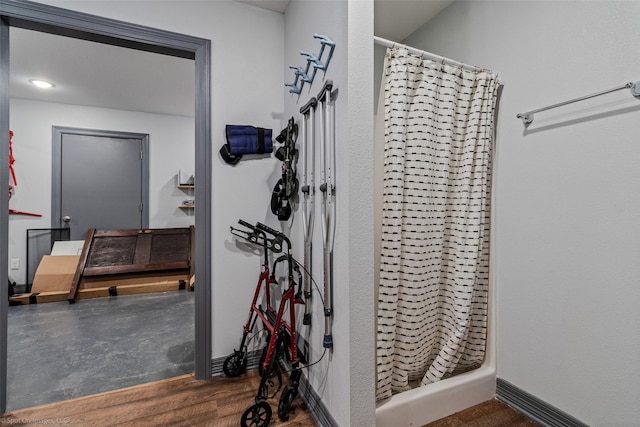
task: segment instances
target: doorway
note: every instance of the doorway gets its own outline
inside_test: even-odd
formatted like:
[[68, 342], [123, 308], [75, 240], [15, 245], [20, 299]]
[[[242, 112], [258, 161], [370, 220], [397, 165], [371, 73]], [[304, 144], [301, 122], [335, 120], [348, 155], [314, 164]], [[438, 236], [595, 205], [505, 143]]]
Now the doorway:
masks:
[[91, 228], [102, 229], [144, 229], [149, 227], [148, 210], [149, 191], [148, 134], [143, 134], [86, 129], [68, 128], [53, 126], [52, 174], [52, 226], [60, 228], [70, 228], [70, 240], [84, 240], [87, 230]]
[[[0, 135], [9, 135], [9, 27], [12, 26], [145, 51], [195, 60], [195, 171], [199, 184], [194, 192], [198, 202], [195, 208], [195, 224], [198, 234], [195, 244], [195, 260], [197, 280], [195, 310], [195, 372], [197, 380], [211, 377], [211, 272], [210, 268], [211, 250], [211, 155], [210, 140], [211, 136], [210, 41], [198, 38], [150, 28], [40, 4], [11, 0], [0, 0], [0, 62], [2, 69], [0, 73]], [[7, 320], [8, 306], [0, 303], [0, 412], [6, 411], [7, 393]], [[8, 198], [0, 198], [0, 258], [0, 292], [6, 292], [8, 264]], [[0, 186], [8, 186], [9, 167], [6, 162], [0, 162]], [[0, 145], [0, 158], [8, 158], [8, 141]]]

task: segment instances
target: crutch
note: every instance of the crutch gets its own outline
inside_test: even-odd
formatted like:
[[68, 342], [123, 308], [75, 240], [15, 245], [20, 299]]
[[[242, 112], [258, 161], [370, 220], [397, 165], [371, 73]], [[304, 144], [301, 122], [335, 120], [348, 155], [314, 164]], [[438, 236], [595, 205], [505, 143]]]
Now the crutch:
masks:
[[320, 131], [321, 147], [321, 184], [319, 188], [322, 193], [322, 201], [321, 206], [322, 218], [324, 268], [324, 306], [325, 328], [323, 343], [324, 348], [333, 348], [332, 325], [333, 306], [332, 301], [333, 275], [333, 247], [335, 232], [335, 216], [336, 216], [334, 175], [335, 171], [335, 139], [333, 110], [330, 106], [333, 84], [331, 80], [327, 80], [317, 97], [318, 101], [322, 104], [321, 111], [322, 122]]
[[[314, 155], [315, 151], [315, 111], [317, 104], [317, 99], [313, 96], [309, 102], [300, 109], [300, 112], [303, 116], [302, 126], [304, 158], [303, 163], [304, 170], [303, 183], [301, 190], [304, 196], [303, 203], [303, 223], [304, 245], [304, 265], [305, 273], [303, 282], [304, 296], [306, 302], [304, 312], [303, 325], [311, 325], [310, 302], [311, 295], [312, 259], [312, 240], [314, 220], [314, 209], [315, 187], [314, 179], [315, 165]], [[306, 128], [308, 123], [310, 123], [310, 129]]]

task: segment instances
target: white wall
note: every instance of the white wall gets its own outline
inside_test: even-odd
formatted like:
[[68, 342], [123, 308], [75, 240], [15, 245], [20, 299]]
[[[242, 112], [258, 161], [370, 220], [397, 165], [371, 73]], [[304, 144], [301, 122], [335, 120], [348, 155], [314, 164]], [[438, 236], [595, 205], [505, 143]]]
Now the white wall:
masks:
[[51, 218], [52, 126], [62, 126], [149, 134], [149, 224], [150, 228], [169, 227], [184, 227], [194, 224], [193, 213], [177, 208], [187, 196], [183, 191], [176, 188], [178, 169], [194, 173], [194, 118], [142, 113], [19, 99], [12, 99], [10, 104], [11, 112], [10, 125], [14, 133], [13, 153], [16, 160], [14, 165], [18, 185], [9, 204], [13, 209], [43, 214], [41, 218], [26, 216], [11, 215], [9, 225], [9, 259], [20, 259], [20, 270], [9, 270], [9, 276], [18, 283], [24, 283], [26, 252], [25, 241], [26, 229], [58, 227], [57, 220]]
[[[298, 110], [320, 92], [326, 80], [332, 80], [337, 96], [335, 103], [336, 118], [335, 127], [336, 161], [335, 173], [336, 191], [336, 237], [334, 245], [333, 322], [333, 349], [327, 353], [321, 363], [312, 367], [306, 375], [337, 423], [342, 426], [367, 426], [375, 424], [373, 320], [373, 230], [372, 143], [373, 119], [370, 113], [372, 98], [372, 5], [366, 2], [330, 1], [293, 1], [287, 9], [285, 16], [285, 82], [293, 82], [295, 76], [288, 66], [306, 67], [306, 58], [300, 55], [300, 50], [318, 54], [320, 50], [320, 42], [312, 37], [314, 33], [326, 35], [336, 43], [333, 56], [326, 73], [318, 71], [312, 85], [304, 84], [301, 95], [289, 94], [285, 97], [285, 112], [301, 124], [302, 116]], [[315, 114], [316, 131], [315, 144], [315, 227], [313, 231], [313, 273], [322, 293], [323, 277], [321, 192], [317, 188], [320, 184], [320, 149], [321, 103]], [[323, 353], [324, 320], [320, 298], [314, 293], [310, 341], [312, 352], [311, 361], [316, 361]], [[302, 260], [303, 239], [301, 225], [303, 212], [301, 205], [295, 213], [293, 231], [297, 244], [296, 255]], [[302, 159], [299, 164], [299, 173], [302, 180]], [[298, 140], [300, 148], [303, 140], [301, 135]]]
[[526, 130], [515, 114], [614, 87], [639, 78], [640, 58], [634, 53], [640, 40], [640, 3], [632, 1], [549, 2], [457, 1], [403, 43], [466, 62], [484, 66], [499, 73], [505, 86], [500, 102], [496, 156], [496, 232], [498, 316], [498, 376], [590, 425], [630, 426], [640, 420], [640, 370], [637, 363], [640, 358], [640, 225], [640, 199], [638, 195], [640, 148], [637, 135], [640, 101], [625, 91], [537, 114], [534, 123]]
[[212, 196], [213, 214], [212, 251], [213, 357], [225, 357], [238, 345], [259, 271], [260, 257], [240, 250], [229, 232], [229, 226], [244, 218], [252, 222], [265, 220], [270, 217], [269, 202], [278, 166], [274, 157], [256, 160], [244, 160], [234, 168], [223, 162], [218, 153], [219, 147], [225, 142], [224, 131], [225, 124], [247, 124], [280, 130], [286, 122], [283, 118], [283, 71], [284, 15], [233, 1], [76, 1], [52, 0], [43, 2], [51, 5], [208, 39], [212, 41], [212, 131], [213, 171]]

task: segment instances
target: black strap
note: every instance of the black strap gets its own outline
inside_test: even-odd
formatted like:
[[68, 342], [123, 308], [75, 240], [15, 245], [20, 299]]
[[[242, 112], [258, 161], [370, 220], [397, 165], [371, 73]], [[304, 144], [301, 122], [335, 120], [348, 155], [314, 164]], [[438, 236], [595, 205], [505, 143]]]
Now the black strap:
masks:
[[230, 153], [229, 145], [228, 144], [224, 144], [219, 151], [221, 155], [221, 156], [226, 163], [233, 165], [237, 164], [241, 159], [243, 155], [234, 155]]
[[265, 152], [265, 129], [258, 126], [257, 131], [258, 141], [257, 154], [264, 154]]

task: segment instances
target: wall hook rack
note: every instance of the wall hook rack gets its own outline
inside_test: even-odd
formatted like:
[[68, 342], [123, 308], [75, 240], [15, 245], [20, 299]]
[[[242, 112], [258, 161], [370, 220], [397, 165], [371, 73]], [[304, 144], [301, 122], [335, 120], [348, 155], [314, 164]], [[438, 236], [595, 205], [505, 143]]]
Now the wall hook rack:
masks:
[[295, 71], [295, 75], [300, 78], [303, 82], [312, 82], [314, 78], [309, 77], [306, 70], [302, 70], [302, 68], [298, 66], [289, 66], [289, 68], [294, 70]]
[[307, 58], [308, 63], [312, 64], [315, 69], [322, 67], [324, 67], [324, 64], [322, 64], [318, 57], [311, 53], [303, 51], [299, 52], [302, 56], [306, 56]]
[[285, 87], [290, 87], [289, 93], [300, 94], [305, 83], [312, 83], [315, 77], [317, 70], [322, 70], [326, 72], [332, 57], [335, 46], [335, 42], [326, 36], [314, 33], [313, 37], [319, 40], [321, 45], [318, 55], [313, 54], [302, 50], [300, 54], [305, 57], [307, 61], [305, 69], [299, 66], [289, 66], [294, 72], [295, 78], [293, 83], [285, 83]]

